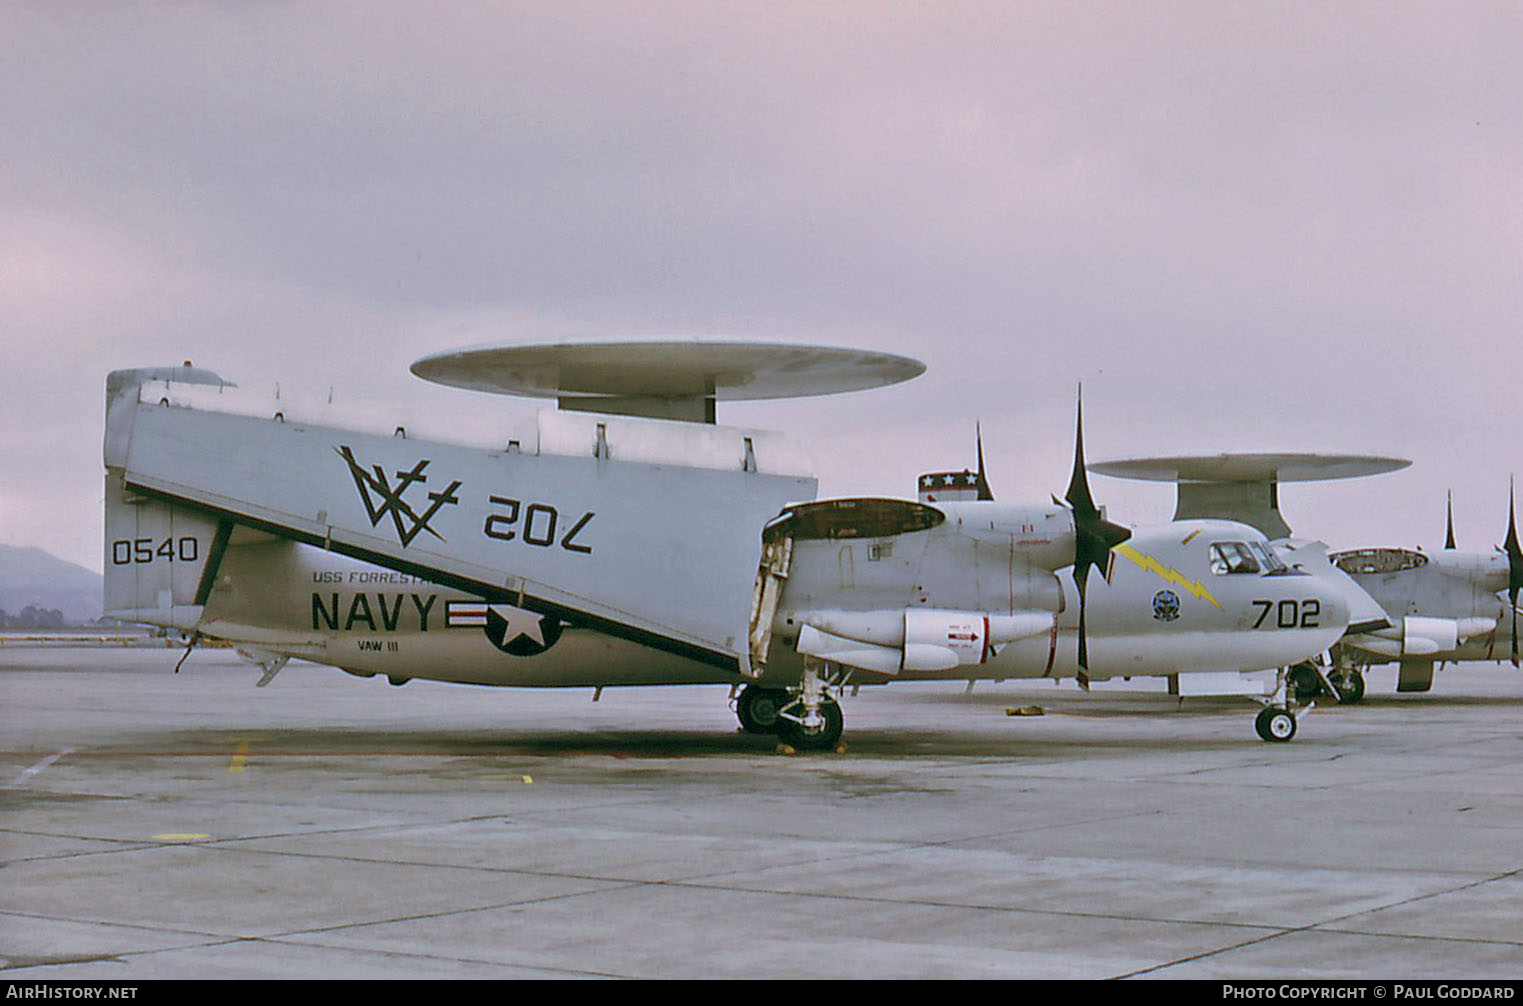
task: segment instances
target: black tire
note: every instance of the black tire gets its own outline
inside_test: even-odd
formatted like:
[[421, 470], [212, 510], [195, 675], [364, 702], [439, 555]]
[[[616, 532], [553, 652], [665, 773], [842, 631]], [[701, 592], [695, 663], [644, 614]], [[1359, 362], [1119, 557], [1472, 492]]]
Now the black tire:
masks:
[[736, 710], [742, 729], [748, 733], [767, 735], [777, 734], [780, 722], [778, 712], [790, 702], [787, 692], [782, 689], [771, 689], [748, 685], [741, 693], [737, 701]]
[[819, 710], [824, 724], [816, 730], [811, 731], [795, 721], [786, 719], [779, 721], [778, 734], [783, 741], [797, 750], [828, 750], [837, 747], [843, 732], [844, 718], [838, 703], [829, 701], [822, 704]]
[[1361, 674], [1356, 671], [1352, 671], [1335, 676], [1330, 679], [1337, 691], [1338, 704], [1350, 705], [1357, 704], [1362, 701], [1365, 693], [1365, 683]]
[[1309, 663], [1304, 663], [1291, 668], [1288, 677], [1289, 683], [1293, 689], [1297, 702], [1306, 702], [1312, 700], [1325, 693], [1325, 688], [1313, 665]]
[[1262, 740], [1273, 743], [1287, 742], [1295, 736], [1297, 725], [1296, 718], [1287, 709], [1277, 706], [1269, 706], [1260, 711], [1255, 721], [1255, 729]]

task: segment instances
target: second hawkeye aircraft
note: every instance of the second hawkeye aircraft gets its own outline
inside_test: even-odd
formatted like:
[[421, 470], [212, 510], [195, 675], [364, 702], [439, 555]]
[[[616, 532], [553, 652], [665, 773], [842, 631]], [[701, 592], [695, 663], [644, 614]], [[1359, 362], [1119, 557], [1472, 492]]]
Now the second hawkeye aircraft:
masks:
[[1510, 489], [1505, 541], [1489, 553], [1458, 550], [1450, 507], [1443, 550], [1430, 552], [1398, 547], [1364, 547], [1331, 552], [1322, 543], [1294, 537], [1279, 508], [1280, 483], [1361, 477], [1397, 470], [1410, 463], [1400, 458], [1304, 454], [1222, 454], [1199, 456], [1116, 460], [1090, 466], [1097, 474], [1177, 483], [1176, 518], [1207, 516], [1245, 521], [1273, 536], [1283, 559], [1341, 584], [1352, 615], [1348, 633], [1331, 649], [1328, 661], [1306, 664], [1292, 671], [1292, 684], [1303, 697], [1332, 692], [1345, 704], [1360, 701], [1365, 691], [1364, 670], [1375, 664], [1398, 663], [1397, 691], [1422, 692], [1431, 689], [1436, 665], [1472, 661], [1519, 663], [1518, 598], [1523, 586], [1523, 552], [1517, 532], [1513, 494]]

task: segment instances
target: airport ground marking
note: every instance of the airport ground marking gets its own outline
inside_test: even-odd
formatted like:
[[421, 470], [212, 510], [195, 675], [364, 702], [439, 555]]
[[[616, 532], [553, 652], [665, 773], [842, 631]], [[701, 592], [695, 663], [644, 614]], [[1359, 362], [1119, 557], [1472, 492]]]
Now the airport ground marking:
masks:
[[239, 740], [236, 744], [228, 765], [228, 772], [233, 773], [244, 773], [246, 765], [248, 754], [252, 739], [245, 738]]
[[39, 774], [67, 755], [73, 752], [74, 748], [65, 748], [55, 753], [45, 757], [26, 769], [6, 785], [6, 789], [18, 788], [35, 776]]

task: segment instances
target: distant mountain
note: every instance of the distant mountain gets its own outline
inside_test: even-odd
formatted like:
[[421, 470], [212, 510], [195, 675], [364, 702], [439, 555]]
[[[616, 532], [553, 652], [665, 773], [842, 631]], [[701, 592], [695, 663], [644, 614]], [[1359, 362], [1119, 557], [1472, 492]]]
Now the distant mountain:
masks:
[[70, 622], [92, 621], [102, 614], [102, 577], [93, 571], [57, 558], [38, 548], [0, 545], [0, 608], [12, 619], [29, 606], [44, 610], [58, 610]]

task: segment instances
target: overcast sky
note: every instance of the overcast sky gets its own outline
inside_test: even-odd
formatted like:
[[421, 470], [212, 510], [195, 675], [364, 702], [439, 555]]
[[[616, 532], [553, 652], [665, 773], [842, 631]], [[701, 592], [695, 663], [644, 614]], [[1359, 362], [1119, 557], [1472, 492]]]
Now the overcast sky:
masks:
[[[1090, 459], [1226, 450], [1359, 452], [1408, 456], [1412, 468], [1366, 481], [1285, 487], [1281, 501], [1296, 530], [1337, 544], [1442, 544], [1444, 491], [1453, 489], [1460, 545], [1487, 550], [1504, 535], [1509, 472], [1523, 474], [1523, 6], [1516, 2], [1273, 2], [734, 3], [6, 3], [0, 71], [0, 459], [0, 539], [101, 569], [101, 394], [108, 369], [194, 360], [247, 388], [515, 410], [511, 402], [423, 384], [406, 372], [414, 358], [462, 345], [597, 337], [712, 336], [876, 348], [924, 359], [928, 373], [900, 387], [805, 402], [735, 405], [720, 420], [783, 429], [810, 445], [826, 493], [913, 494], [918, 471], [971, 463], [974, 420], [982, 421], [991, 481], [1003, 500], [1041, 502], [1068, 484], [1075, 385], [1083, 381]], [[1096, 497], [1125, 523], [1167, 519], [1172, 489], [1095, 478]]]

